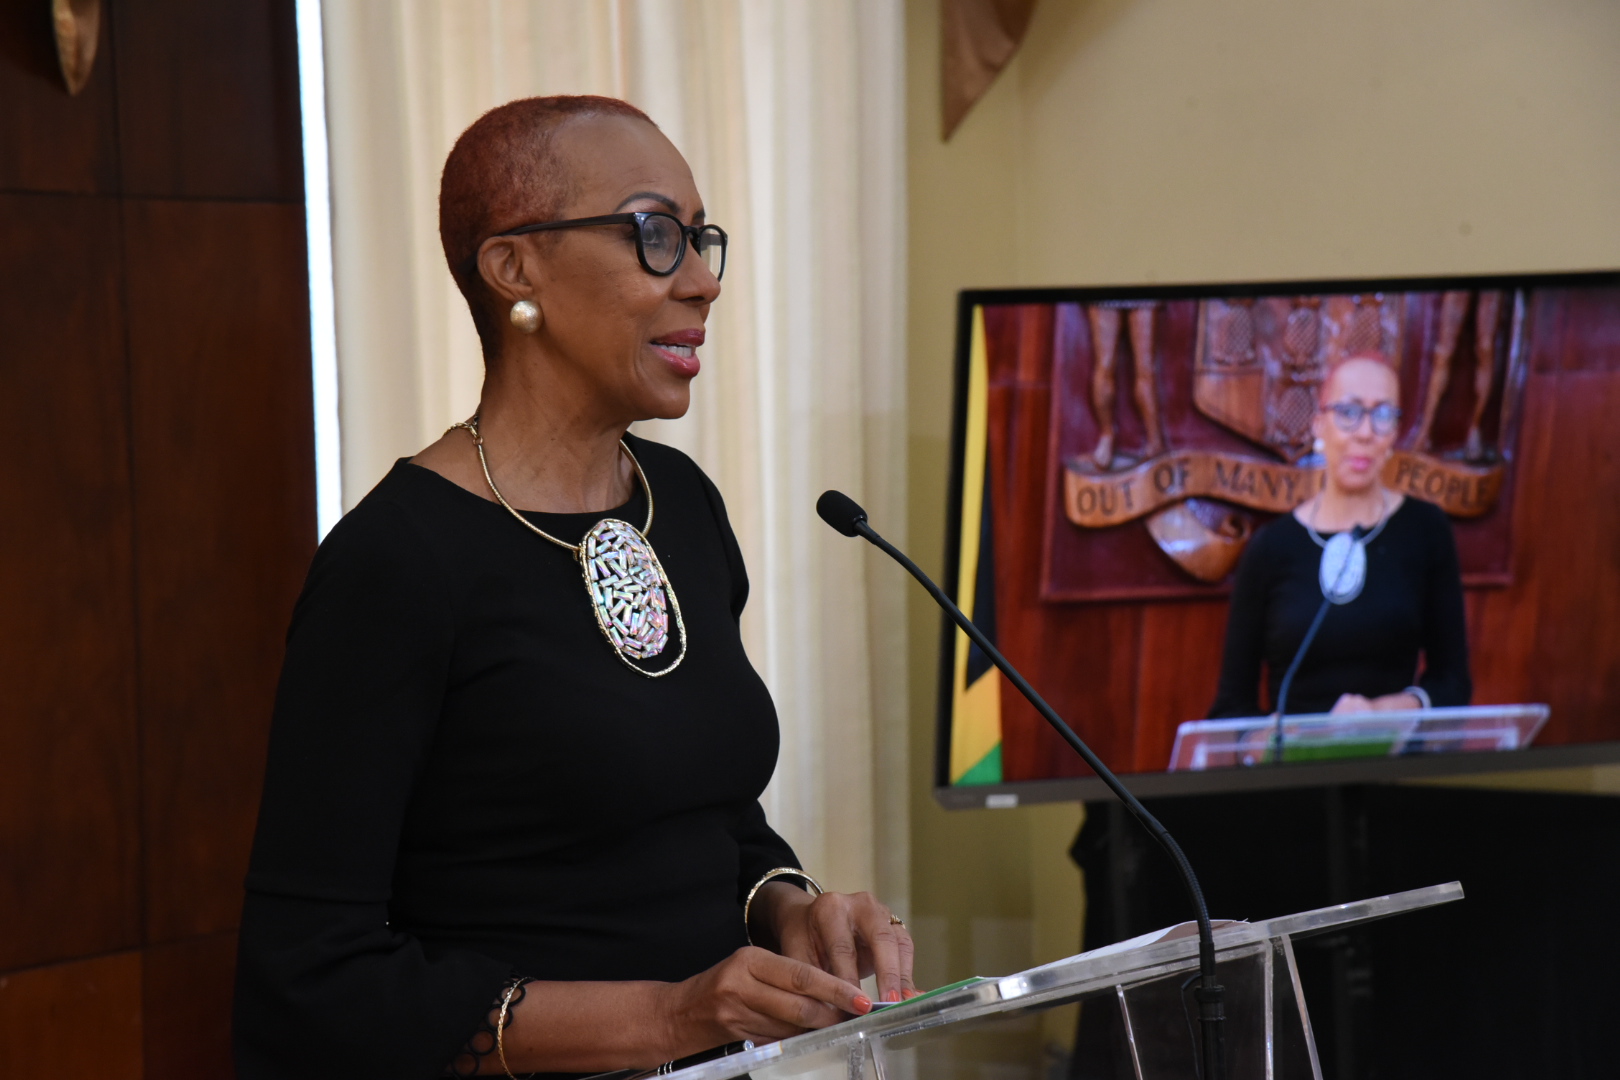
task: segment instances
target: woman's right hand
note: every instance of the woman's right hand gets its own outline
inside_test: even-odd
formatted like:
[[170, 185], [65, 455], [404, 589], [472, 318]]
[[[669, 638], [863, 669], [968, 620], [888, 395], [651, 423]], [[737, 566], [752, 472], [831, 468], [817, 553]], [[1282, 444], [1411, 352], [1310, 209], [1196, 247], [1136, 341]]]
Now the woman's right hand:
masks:
[[1374, 704], [1364, 696], [1359, 694], [1345, 693], [1340, 696], [1329, 712], [1333, 715], [1337, 715], [1366, 712], [1374, 710]]
[[677, 1058], [735, 1041], [771, 1042], [837, 1023], [852, 1015], [869, 1013], [872, 1003], [859, 987], [808, 964], [751, 945], [740, 949], [720, 963], [680, 983], [668, 984], [662, 998], [661, 1020], [672, 1045], [678, 1048], [670, 1057]]

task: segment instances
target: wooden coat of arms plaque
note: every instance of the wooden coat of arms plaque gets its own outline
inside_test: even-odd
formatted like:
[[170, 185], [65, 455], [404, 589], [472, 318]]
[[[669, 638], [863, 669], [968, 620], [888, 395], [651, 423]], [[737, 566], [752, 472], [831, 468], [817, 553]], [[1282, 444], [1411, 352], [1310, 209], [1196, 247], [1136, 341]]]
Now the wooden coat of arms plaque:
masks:
[[1054, 305], [1049, 473], [1060, 494], [1045, 532], [1041, 598], [1060, 601], [1190, 596], [1224, 590], [1253, 529], [1311, 497], [1321, 485], [1321, 462], [1313, 455], [1311, 427], [1323, 378], [1337, 359], [1376, 353], [1401, 377], [1403, 414], [1396, 452], [1383, 477], [1393, 491], [1438, 503], [1456, 523], [1465, 579], [1472, 584], [1506, 583], [1510, 566], [1509, 514], [1496, 512], [1510, 495], [1515, 404], [1523, 380], [1524, 296], [1497, 290], [1242, 296], [1220, 299], [1119, 301]]

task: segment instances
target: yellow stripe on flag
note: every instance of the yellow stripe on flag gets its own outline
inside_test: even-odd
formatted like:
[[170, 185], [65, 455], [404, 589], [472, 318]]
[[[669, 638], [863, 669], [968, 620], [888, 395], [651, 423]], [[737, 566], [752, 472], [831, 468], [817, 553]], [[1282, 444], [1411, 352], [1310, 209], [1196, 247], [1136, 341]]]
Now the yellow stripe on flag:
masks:
[[[987, 448], [988, 361], [982, 308], [974, 308], [969, 355], [969, 375], [964, 452], [956, 598], [965, 615], [973, 619], [982, 517], [990, 509], [983, 505]], [[968, 686], [966, 680], [970, 640], [959, 629], [955, 638], [951, 738], [949, 765], [950, 782], [956, 783], [1001, 743], [1000, 673], [993, 667]]]

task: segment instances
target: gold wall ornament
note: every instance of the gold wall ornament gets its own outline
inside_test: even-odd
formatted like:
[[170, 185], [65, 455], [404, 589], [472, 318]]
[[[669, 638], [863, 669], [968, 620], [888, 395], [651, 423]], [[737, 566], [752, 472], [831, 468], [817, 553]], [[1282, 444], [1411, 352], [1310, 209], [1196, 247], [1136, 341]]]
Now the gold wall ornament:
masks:
[[71, 95], [77, 95], [87, 83], [91, 75], [98, 43], [102, 8], [101, 0], [50, 0], [58, 60], [65, 83]]
[[942, 138], [948, 140], [976, 101], [983, 95], [1020, 46], [1029, 26], [1037, 0], [940, 0], [941, 33], [941, 78]]

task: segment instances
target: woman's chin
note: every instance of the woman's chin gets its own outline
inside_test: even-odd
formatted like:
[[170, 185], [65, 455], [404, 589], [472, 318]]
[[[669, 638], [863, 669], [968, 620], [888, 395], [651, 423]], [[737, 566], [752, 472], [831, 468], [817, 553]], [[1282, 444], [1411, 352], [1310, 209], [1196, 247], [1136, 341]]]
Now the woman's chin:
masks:
[[1361, 494], [1371, 490], [1377, 485], [1379, 478], [1378, 471], [1373, 468], [1358, 468], [1346, 466], [1334, 472], [1334, 479], [1340, 490], [1348, 494]]
[[639, 419], [677, 419], [687, 414], [691, 401], [691, 378], [676, 373], [672, 366], [660, 359], [655, 358], [641, 362], [636, 369], [629, 385], [624, 388], [632, 395], [626, 402]]
[[683, 383], [677, 392], [666, 393], [646, 402], [641, 412], [644, 419], [674, 420], [682, 418], [690, 409], [690, 394], [688, 384]]

